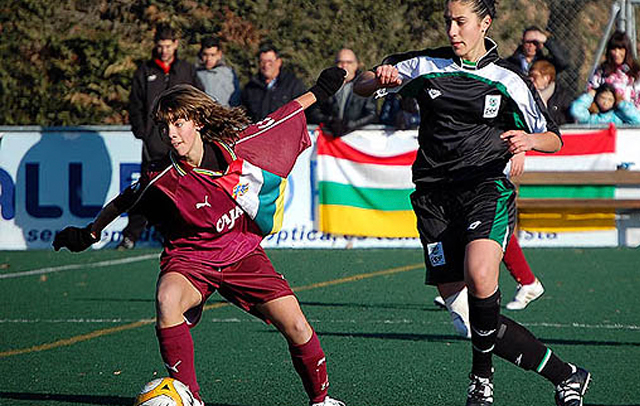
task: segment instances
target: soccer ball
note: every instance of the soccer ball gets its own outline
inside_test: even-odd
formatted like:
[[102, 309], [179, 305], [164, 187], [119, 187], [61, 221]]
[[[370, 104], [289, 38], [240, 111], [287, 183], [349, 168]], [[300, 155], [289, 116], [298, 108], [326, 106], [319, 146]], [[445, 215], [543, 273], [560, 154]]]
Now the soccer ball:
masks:
[[187, 386], [181, 382], [172, 378], [167, 377], [156, 379], [146, 384], [135, 399], [134, 406], [193, 406], [197, 404], [193, 395]]

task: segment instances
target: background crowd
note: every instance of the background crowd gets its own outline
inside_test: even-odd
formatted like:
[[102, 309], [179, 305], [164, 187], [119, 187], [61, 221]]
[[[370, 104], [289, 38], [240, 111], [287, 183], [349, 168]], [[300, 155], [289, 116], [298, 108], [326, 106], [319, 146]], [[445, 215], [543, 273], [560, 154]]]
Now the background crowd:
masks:
[[[149, 117], [153, 101], [163, 90], [180, 83], [191, 84], [204, 91], [217, 102], [225, 106], [242, 107], [254, 123], [260, 120], [305, 92], [305, 85], [286, 64], [276, 45], [270, 41], [262, 42], [257, 53], [258, 69], [244, 86], [240, 83], [234, 69], [226, 62], [224, 44], [215, 36], [202, 37], [197, 60], [192, 62], [181, 60], [178, 55], [180, 43], [179, 33], [168, 24], [159, 24], [155, 29], [151, 58], [140, 65], [134, 75], [129, 101], [129, 114], [133, 135], [143, 141], [142, 167], [167, 152], [167, 145], [160, 140], [160, 132]], [[617, 124], [640, 124], [640, 66], [633, 56], [631, 42], [624, 32], [615, 32], [608, 41], [603, 61], [588, 82], [587, 92], [576, 97], [557, 80], [558, 75], [570, 67], [566, 49], [538, 26], [530, 26], [523, 31], [520, 45], [507, 60], [523, 74], [528, 77], [557, 124], [577, 123], [586, 124], [612, 123]], [[363, 97], [353, 93], [353, 83], [365, 68], [352, 48], [340, 48], [335, 54], [334, 63], [347, 71], [345, 82], [339, 91], [328, 100], [306, 111], [308, 123], [320, 125], [325, 133], [335, 137], [340, 137], [369, 124], [380, 123], [400, 130], [415, 129], [420, 123], [420, 112], [415, 99], [404, 99], [398, 95], [389, 96], [378, 102], [374, 97]], [[147, 224], [143, 216], [129, 216], [119, 248], [132, 249]]]
[[[588, 80], [587, 91], [579, 96], [562, 86], [556, 77], [571, 66], [566, 49], [544, 30], [536, 26], [530, 26], [524, 30], [520, 44], [514, 53], [506, 59], [531, 79], [540, 96], [558, 124], [577, 123], [595, 123], [640, 124], [640, 66], [633, 56], [631, 42], [624, 32], [615, 32], [608, 41], [603, 62]], [[254, 121], [258, 121], [271, 112], [303, 93], [305, 86], [287, 65], [280, 54], [277, 45], [270, 41], [263, 42], [256, 54], [259, 70], [242, 86], [233, 68], [225, 62], [224, 45], [214, 35], [202, 38], [198, 59], [194, 64], [195, 74], [192, 81], [187, 81], [203, 89], [218, 102], [227, 106], [242, 106]], [[368, 124], [379, 123], [401, 129], [417, 128], [421, 117], [415, 100], [403, 100], [398, 96], [391, 96], [379, 101], [353, 94], [353, 82], [365, 68], [353, 49], [341, 48], [335, 52], [334, 64], [347, 70], [348, 74], [342, 89], [327, 102], [308, 112], [308, 121], [313, 124], [323, 124], [325, 131], [334, 136], [341, 136]], [[174, 43], [171, 64], [175, 62], [175, 72], [167, 71], [166, 75], [179, 74], [181, 64], [176, 56], [179, 40], [177, 33], [167, 26], [160, 26], [160, 30], [170, 30], [171, 38], [156, 38], [154, 56], [155, 60], [163, 48], [159, 41], [170, 40]]]

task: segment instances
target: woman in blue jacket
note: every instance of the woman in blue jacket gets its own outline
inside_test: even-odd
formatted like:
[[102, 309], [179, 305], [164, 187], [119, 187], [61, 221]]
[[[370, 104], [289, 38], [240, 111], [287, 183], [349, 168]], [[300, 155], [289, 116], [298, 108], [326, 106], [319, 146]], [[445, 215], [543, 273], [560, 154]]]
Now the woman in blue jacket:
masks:
[[570, 112], [578, 124], [599, 124], [603, 123], [626, 124], [640, 124], [640, 111], [630, 102], [623, 100], [619, 100], [616, 96], [614, 88], [608, 84], [603, 84], [596, 91], [592, 90], [583, 94], [573, 102], [570, 108]]

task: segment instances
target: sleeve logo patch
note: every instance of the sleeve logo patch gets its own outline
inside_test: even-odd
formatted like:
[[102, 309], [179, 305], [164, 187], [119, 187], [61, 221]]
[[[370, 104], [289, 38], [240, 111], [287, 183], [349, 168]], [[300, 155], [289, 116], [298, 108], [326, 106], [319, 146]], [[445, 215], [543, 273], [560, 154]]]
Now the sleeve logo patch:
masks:
[[498, 116], [501, 100], [501, 95], [486, 95], [485, 98], [484, 110], [483, 114], [483, 118], [495, 118]]
[[433, 243], [427, 244], [427, 251], [430, 262], [432, 266], [441, 266], [446, 264], [442, 242], [437, 242]]

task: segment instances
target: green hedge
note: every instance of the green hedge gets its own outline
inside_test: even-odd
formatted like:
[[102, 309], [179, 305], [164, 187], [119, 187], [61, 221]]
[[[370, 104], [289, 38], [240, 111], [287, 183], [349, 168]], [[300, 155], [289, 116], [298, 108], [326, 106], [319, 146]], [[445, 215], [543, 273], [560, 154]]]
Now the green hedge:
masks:
[[[231, 0], [224, 2], [209, 0], [148, 0], [144, 1], [122, 0], [22, 0], [0, 4], [0, 104], [0, 125], [43, 125], [123, 124], [128, 122], [126, 109], [131, 78], [139, 62], [149, 57], [152, 46], [153, 27], [160, 21], [168, 21], [182, 32], [180, 56], [194, 62], [199, 40], [204, 35], [215, 33], [224, 40], [228, 62], [237, 70], [243, 85], [257, 68], [255, 53], [261, 40], [272, 39], [280, 48], [286, 63], [309, 85], [322, 68], [331, 64], [335, 53], [342, 45], [354, 48], [366, 69], [389, 53], [446, 44], [442, 14], [443, 0], [363, 0], [356, 2], [346, 0], [288, 1]], [[510, 53], [517, 45], [522, 27], [532, 23], [547, 26], [546, 1], [502, 0], [498, 19], [490, 34], [499, 41], [503, 55]], [[591, 25], [606, 23], [608, 6], [603, 4], [600, 17], [589, 16]], [[569, 1], [576, 8], [567, 15], [572, 16], [592, 2]], [[597, 42], [599, 32], [593, 32], [593, 41]]]

